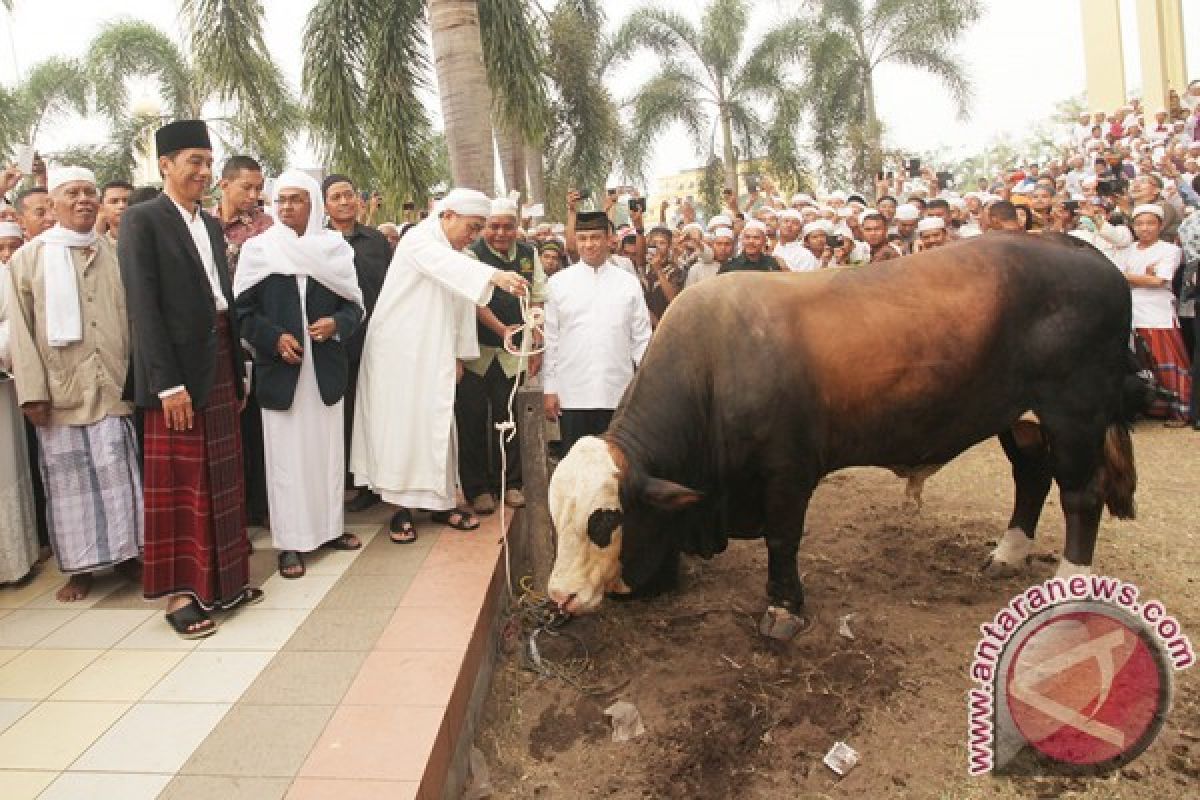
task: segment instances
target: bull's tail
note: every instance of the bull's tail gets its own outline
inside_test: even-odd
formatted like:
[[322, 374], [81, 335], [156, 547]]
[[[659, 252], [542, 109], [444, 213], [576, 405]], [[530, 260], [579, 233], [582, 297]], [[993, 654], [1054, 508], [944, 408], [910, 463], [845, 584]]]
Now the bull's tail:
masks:
[[1104, 460], [1102, 470], [1102, 495], [1109, 512], [1115, 517], [1122, 519], [1132, 519], [1136, 516], [1135, 495], [1137, 480], [1137, 475], [1132, 442], [1128, 426], [1118, 422], [1109, 425], [1106, 431], [1104, 446]]

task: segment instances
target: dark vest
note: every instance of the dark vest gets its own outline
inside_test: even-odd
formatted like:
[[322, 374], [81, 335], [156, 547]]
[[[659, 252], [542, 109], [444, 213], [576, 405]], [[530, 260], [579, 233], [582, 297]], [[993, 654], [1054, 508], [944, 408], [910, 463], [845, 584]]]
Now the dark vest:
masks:
[[732, 258], [720, 267], [718, 274], [740, 271], [780, 271], [779, 263], [774, 256], [764, 252], [757, 260], [750, 260], [744, 253]]
[[[532, 285], [534, 278], [535, 251], [531, 246], [517, 242], [515, 259], [510, 261], [493, 252], [483, 239], [479, 238], [467, 248], [483, 263], [497, 269], [518, 273]], [[504, 325], [517, 325], [523, 323], [519, 299], [509, 293], [495, 290], [488, 307]], [[481, 323], [477, 323], [479, 343], [481, 347], [499, 347], [503, 345], [502, 339]], [[514, 343], [519, 344], [521, 338], [517, 336]]]

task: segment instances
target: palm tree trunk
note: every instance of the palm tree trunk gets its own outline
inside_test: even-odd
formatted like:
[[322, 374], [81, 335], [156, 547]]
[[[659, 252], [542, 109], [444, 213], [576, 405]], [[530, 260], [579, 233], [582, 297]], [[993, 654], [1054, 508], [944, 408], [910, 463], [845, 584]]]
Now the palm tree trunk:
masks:
[[492, 104], [484, 65], [479, 25], [477, 0], [429, 0], [429, 15], [436, 74], [444, 121], [451, 172], [455, 186], [480, 190], [490, 194], [494, 190], [495, 172], [493, 149], [493, 133], [490, 115]]
[[525, 154], [529, 191], [529, 204], [545, 204], [545, 163], [542, 150], [536, 145], [526, 145]]
[[738, 178], [738, 159], [734, 147], [731, 116], [726, 105], [722, 100], [719, 107], [720, 120], [723, 144], [724, 174], [724, 188], [731, 189], [736, 193]]
[[882, 160], [882, 132], [877, 113], [872, 71], [869, 67], [865, 71], [863, 83], [867, 116], [865, 137], [868, 148], [868, 158], [867, 169], [869, 173], [868, 177], [876, 175], [883, 169]]
[[528, 189], [525, 171], [525, 144], [520, 134], [511, 132], [497, 125], [496, 132], [497, 143], [501, 162], [502, 173], [507, 191], [511, 192], [515, 189], [520, 192], [524, 202], [528, 202]]

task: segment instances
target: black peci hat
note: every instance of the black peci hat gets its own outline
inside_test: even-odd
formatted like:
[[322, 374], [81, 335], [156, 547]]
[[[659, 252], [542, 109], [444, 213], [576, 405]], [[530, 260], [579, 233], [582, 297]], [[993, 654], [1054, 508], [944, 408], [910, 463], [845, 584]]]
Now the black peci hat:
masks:
[[588, 212], [582, 211], [577, 214], [575, 230], [580, 231], [588, 231], [595, 230], [612, 231], [612, 224], [606, 213], [602, 211], [594, 211]]
[[206, 124], [201, 120], [179, 120], [166, 125], [156, 131], [155, 138], [157, 156], [162, 157], [188, 148], [213, 149]]

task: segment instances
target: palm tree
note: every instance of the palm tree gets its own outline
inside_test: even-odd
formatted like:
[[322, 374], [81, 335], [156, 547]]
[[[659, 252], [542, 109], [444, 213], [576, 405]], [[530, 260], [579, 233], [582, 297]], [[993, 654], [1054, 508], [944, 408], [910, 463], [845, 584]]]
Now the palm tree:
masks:
[[302, 121], [301, 111], [278, 68], [270, 58], [263, 39], [261, 3], [256, 0], [183, 0], [181, 10], [188, 36], [187, 53], [154, 25], [127, 20], [108, 23], [91, 43], [87, 57], [97, 109], [109, 119], [114, 132], [127, 128], [131, 117], [128, 82], [136, 77], [156, 78], [164, 115], [172, 117], [209, 118], [215, 133], [233, 149], [258, 156], [270, 170], [280, 171], [286, 163], [288, 142]]
[[18, 145], [34, 143], [41, 128], [48, 123], [69, 113], [86, 114], [89, 106], [89, 83], [83, 67], [72, 59], [50, 58], [32, 67], [17, 86], [10, 89], [0, 86], [0, 105], [4, 110], [0, 115], [0, 155], [11, 155]]
[[[653, 8], [636, 11], [624, 22], [615, 36], [614, 49], [620, 60], [645, 49], [659, 57], [658, 71], [636, 91], [627, 103], [632, 109], [631, 139], [622, 149], [629, 157], [625, 171], [639, 176], [644, 170], [644, 155], [650, 151], [652, 141], [671, 124], [683, 124], [701, 152], [713, 152], [712, 141], [720, 134], [725, 188], [736, 189], [738, 156], [736, 143], [741, 143], [741, 156], [749, 158], [765, 143], [768, 125], [759, 111], [772, 105], [788, 87], [787, 69], [802, 58], [806, 32], [799, 19], [786, 20], [756, 43], [746, 42], [745, 33], [749, 15], [746, 0], [711, 0], [698, 27], [681, 14]], [[778, 130], [786, 129], [787, 121], [779, 121]]]
[[877, 68], [888, 63], [914, 67], [937, 77], [956, 103], [961, 118], [967, 116], [973, 92], [962, 61], [951, 51], [958, 37], [983, 14], [981, 0], [809, 0], [814, 12], [809, 48], [808, 73], [805, 90], [812, 111], [815, 148], [828, 166], [841, 155], [846, 144], [851, 144], [853, 180], [860, 187], [870, 186], [870, 176], [882, 168], [882, 126], [877, 113], [874, 83]]
[[495, 185], [494, 145], [491, 118], [492, 99], [483, 58], [483, 47], [479, 29], [479, 0], [429, 0], [429, 15], [436, 74], [443, 114], [453, 176], [456, 186], [478, 189], [490, 193]]

